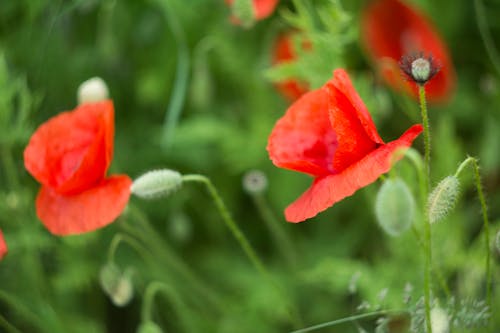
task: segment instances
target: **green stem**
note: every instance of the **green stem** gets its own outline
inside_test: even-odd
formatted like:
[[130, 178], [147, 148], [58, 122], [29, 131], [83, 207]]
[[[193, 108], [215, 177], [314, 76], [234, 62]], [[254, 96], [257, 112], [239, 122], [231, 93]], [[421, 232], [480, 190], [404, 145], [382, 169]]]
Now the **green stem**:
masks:
[[173, 308], [176, 312], [181, 324], [185, 331], [192, 332], [194, 331], [190, 324], [190, 320], [194, 318], [184, 315], [189, 312], [186, 306], [181, 299], [174, 288], [172, 288], [166, 284], [156, 281], [152, 281], [146, 288], [144, 295], [144, 299], [143, 304], [141, 310], [141, 321], [146, 322], [153, 321], [152, 314], [153, 312], [154, 298], [158, 292], [162, 292], [171, 303]]
[[[425, 312], [427, 333], [432, 333], [431, 320], [431, 281], [432, 259], [432, 246], [431, 227], [428, 216], [426, 206], [426, 202], [424, 202], [423, 208], [424, 248], [425, 253], [424, 256], [424, 294]], [[425, 91], [425, 85], [419, 85], [419, 96], [421, 113], [423, 125], [424, 145], [424, 150], [425, 182], [425, 197], [426, 199], [430, 189], [430, 152], [431, 148], [429, 122], [427, 110]]]
[[485, 241], [485, 247], [486, 253], [485, 264], [487, 303], [491, 311], [492, 307], [491, 298], [491, 290], [492, 274], [490, 265], [491, 257], [490, 238], [490, 234], [489, 221], [487, 211], [487, 206], [482, 186], [480, 173], [479, 169], [479, 165], [477, 159], [469, 156], [465, 161], [461, 163], [455, 174], [457, 178], [467, 165], [472, 164], [476, 188], [481, 206], [483, 220], [483, 224]]
[[126, 243], [145, 259], [148, 259], [151, 255], [144, 246], [141, 245], [138, 241], [131, 237], [127, 235], [121, 234], [116, 234], [113, 238], [111, 242], [110, 246], [108, 250], [108, 262], [114, 262], [115, 257], [118, 246], [122, 243]]
[[258, 193], [252, 194], [252, 198], [261, 216], [269, 230], [271, 234], [274, 239], [274, 242], [291, 268], [297, 268], [297, 258], [295, 250], [289, 237], [267, 204], [265, 198], [262, 194]]
[[45, 322], [28, 308], [18, 300], [7, 293], [1, 290], [0, 291], [0, 300], [3, 300], [7, 304], [12, 307], [13, 311], [15, 311], [28, 322], [32, 325], [39, 328], [43, 331], [47, 331], [46, 330]]
[[203, 283], [187, 265], [179, 258], [176, 255], [171, 248], [167, 245], [150, 225], [146, 218], [131, 208], [132, 213], [136, 214], [136, 220], [141, 224], [136, 229], [125, 223], [121, 226], [130, 233], [133, 234], [151, 249], [151, 252], [158, 256], [163, 263], [181, 276], [183, 280], [187, 282], [194, 290], [201, 295], [211, 304], [213, 308], [221, 312], [224, 308], [217, 295]]
[[480, 34], [486, 49], [488, 55], [492, 63], [499, 74], [500, 74], [500, 57], [494, 45], [492, 37], [488, 29], [488, 25], [486, 19], [485, 10], [483, 5], [480, 0], [474, 0], [475, 11], [476, 13], [476, 18]]
[[196, 182], [203, 183], [206, 187], [214, 202], [224, 222], [231, 232], [255, 268], [264, 276], [270, 276], [253, 248], [247, 239], [230, 215], [225, 205], [211, 181], [206, 176], [193, 174], [191, 175], [185, 175], [182, 177], [184, 182]]
[[377, 316], [381, 316], [385, 315], [392, 314], [406, 313], [408, 311], [398, 310], [384, 310], [382, 311], [378, 311], [367, 313], [352, 316], [316, 325], [301, 329], [290, 332], [291, 333], [302, 333], [309, 332], [320, 329], [337, 325], [358, 320], [372, 317]]
[[9, 148], [5, 146], [1, 146], [1, 152], [2, 160], [4, 168], [5, 176], [8, 186], [11, 190], [19, 187], [19, 183], [17, 173], [17, 169], [13, 158], [11, 152]]

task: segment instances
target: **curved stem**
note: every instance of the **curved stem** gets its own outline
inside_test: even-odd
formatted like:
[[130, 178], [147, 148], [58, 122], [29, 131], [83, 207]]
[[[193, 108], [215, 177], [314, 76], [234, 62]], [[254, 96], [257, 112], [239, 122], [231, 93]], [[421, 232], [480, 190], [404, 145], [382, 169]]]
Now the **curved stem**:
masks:
[[[432, 259], [432, 248], [431, 227], [427, 212], [426, 202], [424, 202], [423, 209], [424, 247], [424, 263], [424, 297], [426, 324], [427, 332], [432, 333], [431, 320], [430, 312], [431, 314], [431, 281]], [[419, 97], [422, 120], [423, 124], [424, 146], [424, 155], [425, 179], [426, 177], [425, 186], [425, 197], [426, 199], [430, 189], [430, 152], [431, 148], [429, 122], [427, 110], [425, 91], [425, 85], [419, 85]]]
[[158, 292], [162, 292], [171, 303], [173, 307], [176, 312], [181, 324], [186, 331], [194, 331], [190, 328], [189, 319], [191, 317], [184, 315], [188, 312], [187, 308], [175, 290], [166, 284], [156, 281], [152, 281], [146, 288], [144, 295], [144, 299], [143, 304], [141, 310], [141, 321], [146, 322], [153, 321], [152, 315], [154, 302], [154, 298]]
[[269, 275], [262, 262], [249, 242], [230, 215], [225, 205], [211, 181], [206, 176], [193, 174], [194, 175], [186, 175], [182, 177], [184, 182], [196, 182], [203, 183], [206, 187], [214, 202], [224, 222], [240, 245], [247, 256], [254, 266], [264, 277]]
[[500, 56], [497, 50], [494, 45], [492, 37], [488, 28], [484, 6], [480, 0], [474, 0], [474, 4], [477, 22], [480, 34], [486, 49], [488, 55], [490, 59], [498, 74], [500, 74]]
[[316, 325], [301, 329], [290, 332], [291, 333], [302, 333], [309, 332], [320, 329], [337, 325], [358, 320], [372, 317], [377, 316], [381, 316], [391, 314], [407, 313], [407, 311], [401, 310], [385, 310], [381, 311], [378, 311], [367, 313], [352, 316]]
[[251, 194], [253, 200], [262, 218], [266, 224], [271, 234], [274, 239], [276, 245], [291, 268], [296, 268], [297, 264], [297, 258], [295, 250], [289, 237], [271, 210], [266, 201], [264, 196], [260, 193]]
[[118, 247], [122, 242], [127, 244], [143, 257], [143, 259], [147, 259], [150, 255], [146, 249], [138, 241], [127, 235], [121, 234], [116, 234], [113, 238], [110, 245], [108, 249], [108, 262], [114, 262], [115, 255]]
[[469, 156], [466, 160], [461, 163], [455, 174], [457, 178], [467, 165], [472, 164], [476, 188], [481, 206], [482, 213], [485, 243], [486, 256], [485, 257], [485, 264], [487, 303], [491, 311], [492, 304], [491, 301], [491, 290], [492, 274], [490, 264], [491, 259], [490, 238], [490, 234], [489, 221], [487, 211], [487, 206], [482, 186], [481, 178], [479, 169], [479, 165], [477, 159]]
[[0, 300], [3, 300], [7, 304], [11, 306], [13, 310], [17, 312], [21, 316], [28, 322], [37, 327], [42, 329], [42, 331], [45, 331], [44, 321], [23, 304], [13, 297], [4, 291], [0, 290]]

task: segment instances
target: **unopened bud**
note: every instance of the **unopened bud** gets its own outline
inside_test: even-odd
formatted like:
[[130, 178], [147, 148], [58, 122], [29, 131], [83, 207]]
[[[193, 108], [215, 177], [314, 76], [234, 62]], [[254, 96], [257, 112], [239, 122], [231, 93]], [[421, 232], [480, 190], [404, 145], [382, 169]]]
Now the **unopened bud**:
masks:
[[176, 171], [168, 169], [162, 169], [160, 170], [154, 170], [146, 173], [135, 179], [131, 187], [131, 192], [138, 197], [145, 199], [154, 199], [170, 195], [179, 189], [182, 184], [182, 175]]
[[109, 94], [107, 85], [100, 77], [94, 77], [90, 79], [83, 82], [79, 87], [77, 92], [78, 104], [89, 103], [97, 102], [105, 100], [109, 98]]
[[377, 194], [375, 205], [375, 212], [376, 218], [379, 224], [385, 232], [392, 236], [398, 236], [403, 232], [410, 228], [414, 218], [415, 206], [415, 201], [411, 192], [405, 182], [400, 179], [389, 179], [384, 182]]
[[122, 307], [127, 305], [133, 297], [133, 287], [131, 279], [130, 274], [126, 272], [124, 274], [114, 263], [108, 263], [101, 269], [100, 276], [100, 280], [101, 286], [103, 290], [109, 297], [115, 306]]
[[427, 212], [429, 220], [431, 224], [439, 221], [446, 217], [449, 213], [454, 207], [456, 203], [459, 192], [459, 181], [457, 177], [453, 176], [448, 176], [441, 180], [438, 184], [434, 189], [429, 196], [427, 206]]
[[246, 173], [243, 178], [243, 188], [247, 193], [252, 194], [256, 194], [261, 193], [266, 190], [268, 184], [266, 175], [262, 172], [258, 170], [251, 170]]

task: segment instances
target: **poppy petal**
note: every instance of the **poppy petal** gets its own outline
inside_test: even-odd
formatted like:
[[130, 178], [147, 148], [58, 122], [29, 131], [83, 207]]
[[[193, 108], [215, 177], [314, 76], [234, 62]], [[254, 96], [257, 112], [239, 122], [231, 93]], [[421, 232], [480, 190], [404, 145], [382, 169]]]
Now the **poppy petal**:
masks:
[[83, 104], [73, 111], [62, 113], [52, 118], [38, 128], [31, 138], [29, 143], [24, 152], [24, 160], [26, 169], [43, 185], [56, 189], [61, 193], [67, 194], [87, 189], [102, 179], [112, 160], [113, 148], [114, 125], [113, 121], [114, 115], [113, 105], [111, 101], [106, 101], [98, 103]]
[[328, 208], [337, 202], [353, 194], [359, 189], [372, 183], [381, 175], [389, 171], [394, 160], [394, 152], [402, 148], [409, 147], [413, 141], [422, 131], [422, 125], [414, 125], [409, 129], [398, 139], [389, 143], [379, 147], [357, 162], [343, 170], [341, 173], [316, 178], [310, 188], [305, 192], [295, 201], [285, 209], [285, 216], [287, 221], [296, 223], [301, 222], [316, 215], [320, 212]]
[[276, 166], [309, 174], [313, 176], [321, 176], [332, 172], [331, 163], [336, 147], [336, 137], [331, 127], [327, 110], [327, 95], [325, 90], [320, 89], [307, 93], [291, 105], [283, 117], [278, 120], [269, 138], [267, 149], [271, 159]]
[[325, 89], [328, 94], [328, 107], [330, 119], [333, 129], [337, 136], [338, 146], [333, 159], [333, 169], [339, 172], [348, 166], [354, 163], [376, 148], [377, 144], [383, 144], [383, 140], [379, 136], [372, 119], [366, 107], [353, 86], [346, 72], [341, 69], [334, 70], [334, 78], [326, 84]]
[[[439, 61], [442, 67], [440, 72], [426, 85], [428, 99], [432, 101], [441, 101], [447, 99], [454, 88], [455, 78], [454, 69], [446, 46], [429, 19], [415, 8], [409, 6], [398, 0], [380, 0], [371, 2], [363, 12], [361, 37], [367, 54], [371, 56], [377, 66], [382, 58], [389, 57], [398, 62], [403, 55], [421, 51], [432, 56]], [[407, 84], [411, 86], [412, 96], [418, 96], [418, 89], [416, 84]], [[398, 75], [398, 70], [389, 76]]]
[[2, 231], [0, 229], [0, 259], [1, 261], [6, 254], [7, 254], [8, 250], [7, 245], [4, 238]]
[[124, 209], [129, 199], [130, 193], [131, 179], [125, 175], [116, 175], [106, 179], [96, 186], [86, 191], [73, 195], [62, 195], [47, 187], [42, 187], [38, 194], [36, 201], [36, 205], [37, 215], [50, 232], [56, 235], [67, 235], [78, 234], [91, 231], [103, 227], [112, 222], [119, 216]]

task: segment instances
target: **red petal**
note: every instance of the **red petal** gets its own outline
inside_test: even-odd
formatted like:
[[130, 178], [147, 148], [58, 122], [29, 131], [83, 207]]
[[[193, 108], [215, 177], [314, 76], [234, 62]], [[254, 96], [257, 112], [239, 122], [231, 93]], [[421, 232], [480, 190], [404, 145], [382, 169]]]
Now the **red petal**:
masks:
[[0, 259], [1, 261], [6, 254], [7, 254], [8, 250], [7, 245], [4, 238], [2, 231], [0, 229]]
[[[442, 69], [426, 86], [428, 93], [428, 98], [433, 101], [445, 100], [453, 90], [455, 83], [455, 72], [447, 48], [434, 27], [422, 13], [398, 0], [373, 1], [365, 10], [362, 19], [362, 36], [366, 51], [370, 55], [377, 65], [379, 60], [387, 56], [398, 62], [403, 55], [411, 52], [422, 51], [426, 54], [430, 53], [442, 64]], [[415, 84], [411, 84], [413, 95], [417, 97], [417, 88]]]
[[274, 11], [279, 1], [280, 0], [253, 0], [253, 3], [255, 15], [255, 19], [259, 20], [267, 17], [271, 15]]
[[422, 125], [414, 125], [408, 130], [398, 139], [387, 144], [381, 146], [356, 163], [343, 170], [341, 173], [320, 177], [315, 179], [311, 187], [305, 192], [294, 202], [286, 208], [285, 213], [286, 220], [294, 223], [303, 221], [316, 215], [320, 212], [328, 208], [337, 202], [351, 195], [361, 188], [370, 184], [376, 180], [380, 175], [389, 171], [394, 161], [394, 152], [402, 148], [409, 147], [417, 136], [422, 132]]
[[104, 180], [97, 186], [75, 195], [62, 195], [47, 187], [42, 187], [37, 197], [36, 202], [37, 215], [50, 232], [56, 235], [65, 235], [78, 234], [92, 231], [105, 226], [112, 222], [121, 214], [129, 200], [131, 181], [129, 177], [124, 175], [115, 175]]
[[383, 141], [378, 134], [372, 119], [366, 107], [354, 88], [346, 72], [341, 69], [334, 70], [334, 78], [325, 85], [325, 91], [329, 94], [328, 105], [330, 119], [333, 129], [337, 136], [338, 146], [333, 159], [333, 169], [338, 173], [348, 166], [354, 163], [376, 148], [377, 144], [383, 144]]
[[[297, 32], [288, 32], [279, 36], [274, 47], [272, 61], [273, 65], [276, 65], [288, 62], [292, 62], [296, 59], [291, 38]], [[308, 91], [306, 85], [292, 78], [275, 84], [277, 88], [282, 94], [291, 101], [294, 101], [304, 94]], [[311, 45], [308, 41], [304, 41], [302, 48], [305, 50], [311, 50]]]
[[31, 138], [29, 143], [24, 152], [24, 160], [26, 169], [42, 184], [55, 189], [61, 193], [74, 193], [88, 188], [101, 180], [104, 176], [112, 158], [113, 150], [114, 125], [113, 121], [114, 115], [113, 105], [111, 101], [105, 101], [100, 103], [84, 104], [73, 111], [62, 113], [52, 118], [38, 128]]
[[269, 138], [267, 149], [271, 159], [276, 166], [310, 174], [314, 176], [324, 175], [333, 172], [331, 168], [331, 163], [336, 146], [336, 139], [329, 120], [327, 105], [327, 95], [324, 90], [320, 89], [305, 94], [293, 104], [289, 108], [284, 116], [278, 120]]

